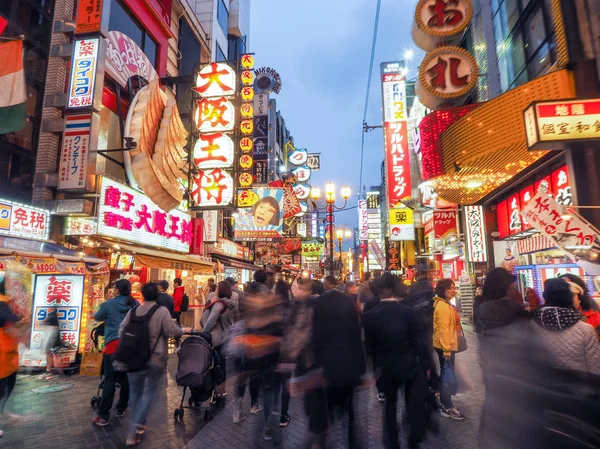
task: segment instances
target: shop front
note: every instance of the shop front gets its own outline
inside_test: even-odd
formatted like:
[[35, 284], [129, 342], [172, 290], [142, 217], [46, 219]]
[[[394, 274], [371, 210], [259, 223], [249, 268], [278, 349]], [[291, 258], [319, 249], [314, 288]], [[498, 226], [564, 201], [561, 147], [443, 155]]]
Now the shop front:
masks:
[[213, 258], [218, 267], [218, 273], [217, 282], [230, 277], [234, 279], [242, 285], [253, 280], [254, 271], [261, 269], [262, 267], [254, 264], [254, 252], [248, 247], [224, 238], [218, 237], [217, 241], [208, 245], [208, 252]]

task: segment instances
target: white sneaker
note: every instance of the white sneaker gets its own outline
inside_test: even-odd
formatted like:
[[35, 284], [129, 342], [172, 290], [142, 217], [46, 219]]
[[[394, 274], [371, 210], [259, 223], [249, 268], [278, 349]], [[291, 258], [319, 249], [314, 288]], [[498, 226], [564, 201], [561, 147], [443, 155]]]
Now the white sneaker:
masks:
[[263, 406], [261, 404], [257, 403], [257, 404], [252, 405], [249, 411], [250, 413], [251, 414], [255, 414], [263, 410]]
[[1, 429], [0, 431], [0, 436], [1, 438], [4, 434], [4, 433]]

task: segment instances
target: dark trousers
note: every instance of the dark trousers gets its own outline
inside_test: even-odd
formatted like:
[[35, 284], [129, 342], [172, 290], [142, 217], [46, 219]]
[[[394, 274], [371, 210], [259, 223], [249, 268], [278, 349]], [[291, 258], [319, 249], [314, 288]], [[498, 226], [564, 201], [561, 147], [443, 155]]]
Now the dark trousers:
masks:
[[248, 383], [250, 392], [251, 405], [254, 405], [258, 403], [259, 392], [262, 382], [262, 377], [260, 374], [256, 374], [245, 372], [242, 366], [241, 360], [237, 359], [235, 363], [235, 369], [237, 373], [236, 390], [237, 396], [243, 398], [246, 388], [246, 383]]
[[17, 375], [17, 371], [8, 376], [0, 379], [0, 414], [4, 413], [4, 409], [7, 402], [14, 388], [16, 381]]
[[307, 408], [309, 412], [309, 429], [311, 433], [317, 436], [322, 444], [325, 444], [329, 425], [334, 423], [347, 413], [348, 417], [348, 437], [349, 447], [355, 447], [356, 443], [355, 426], [354, 420], [355, 416], [353, 404], [355, 386], [329, 386], [327, 387], [314, 390], [307, 395]]
[[[452, 401], [451, 394], [445, 390], [443, 383], [440, 380], [439, 385], [440, 399], [442, 404], [444, 408], [449, 409], [454, 406]], [[446, 362], [443, 354], [443, 350], [438, 348], [434, 348], [438, 356], [439, 361], [440, 365], [440, 378], [443, 372]], [[452, 353], [450, 360], [453, 367], [455, 360], [455, 353]]]
[[102, 389], [102, 399], [98, 411], [98, 416], [103, 419], [108, 420], [110, 417], [110, 412], [112, 408], [117, 383], [121, 386], [119, 400], [117, 404], [117, 411], [123, 411], [128, 408], [129, 394], [129, 382], [127, 374], [128, 373], [115, 371], [112, 364], [114, 358], [114, 354], [105, 354], [103, 360], [103, 365], [104, 377]]
[[282, 386], [281, 391], [281, 415], [288, 415], [289, 410], [290, 398], [289, 385], [289, 381], [291, 378], [291, 372], [290, 374], [286, 374], [282, 376], [282, 380], [281, 382]]

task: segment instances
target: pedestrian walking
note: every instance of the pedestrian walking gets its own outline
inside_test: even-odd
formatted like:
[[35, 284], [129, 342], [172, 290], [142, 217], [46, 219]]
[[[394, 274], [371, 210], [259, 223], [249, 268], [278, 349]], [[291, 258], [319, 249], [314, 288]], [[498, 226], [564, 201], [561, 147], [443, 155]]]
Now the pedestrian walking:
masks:
[[[459, 333], [462, 332], [459, 315], [454, 307], [450, 302], [456, 295], [456, 287], [453, 281], [449, 279], [440, 279], [435, 288], [436, 295], [434, 299], [434, 320], [433, 345], [438, 357], [441, 376], [444, 377], [444, 370], [449, 370], [450, 375], [454, 374], [454, 370], [455, 356], [459, 349]], [[452, 392], [448, 390], [447, 385], [442, 381], [439, 386], [439, 397], [441, 405], [440, 412], [442, 417], [450, 418], [456, 420], [464, 420], [464, 416], [453, 403], [452, 398]]]
[[44, 350], [46, 357], [46, 372], [39, 376], [39, 379], [44, 380], [50, 380], [55, 379], [58, 375], [54, 366], [54, 360], [53, 356], [55, 351], [62, 346], [60, 335], [57, 312], [56, 308], [50, 308], [47, 312], [47, 316], [43, 322], [44, 338], [45, 343], [44, 346]]
[[175, 318], [174, 300], [172, 296], [167, 293], [169, 286], [169, 282], [166, 280], [161, 280], [157, 285], [159, 293], [158, 298], [155, 304], [166, 307], [170, 314], [172, 318]]
[[585, 282], [579, 277], [570, 273], [568, 273], [561, 276], [561, 278], [569, 282], [570, 288], [574, 296], [574, 305], [577, 310], [584, 315], [586, 322], [594, 327], [600, 336], [600, 308], [594, 299], [590, 297], [588, 288]]
[[[281, 399], [280, 418], [279, 427], [287, 427], [291, 421], [291, 417], [289, 415], [290, 396], [289, 385], [292, 375], [292, 370], [283, 367], [278, 370], [281, 377]], [[275, 286], [275, 294], [278, 298], [276, 299], [281, 302], [285, 309], [285, 323], [284, 325], [286, 329], [293, 325], [295, 310], [295, 302], [292, 298], [291, 289], [289, 285], [283, 280], [278, 280]], [[285, 334], [284, 337], [284, 344], [285, 342], [285, 337], [292, 338]]]
[[165, 373], [168, 359], [168, 340], [169, 336], [180, 337], [184, 332], [189, 332], [190, 328], [181, 329], [172, 319], [167, 309], [156, 304], [159, 292], [155, 283], [149, 283], [142, 286], [142, 294], [145, 304], [135, 307], [128, 312], [119, 329], [120, 347], [115, 357], [117, 367], [127, 371], [130, 388], [130, 405], [132, 412], [132, 421], [127, 433], [126, 446], [136, 446], [141, 440], [141, 436], [145, 431], [146, 419], [157, 394], [159, 385]]
[[596, 375], [600, 375], [600, 346], [595, 329], [588, 324], [581, 320], [581, 315], [575, 308], [573, 302], [573, 294], [567, 282], [562, 279], [547, 279], [544, 284], [543, 296], [546, 303], [534, 313], [534, 321], [532, 325], [537, 334], [541, 336], [548, 350], [552, 355], [556, 367]]
[[[211, 334], [212, 344], [218, 354], [224, 377], [225, 380], [227, 376], [226, 361], [226, 355], [224, 349], [230, 338], [230, 330], [234, 323], [239, 311], [239, 305], [237, 299], [237, 294], [234, 296], [230, 283], [226, 281], [221, 281], [217, 286], [217, 293], [211, 301], [205, 306], [201, 320], [201, 323], [203, 331]], [[225, 382], [217, 386], [216, 390], [218, 395], [224, 396], [226, 393], [226, 386]]]
[[[174, 312], [173, 317], [176, 321], [178, 325], [181, 325], [181, 321], [182, 306], [184, 302], [184, 297], [186, 297], [185, 287], [182, 284], [182, 278], [175, 278], [173, 281], [174, 289], [173, 294], [174, 308]], [[189, 298], [188, 303], [189, 305]]]
[[344, 415], [348, 415], [348, 447], [356, 447], [358, 443], [355, 430], [354, 395], [356, 387], [360, 385], [366, 370], [366, 365], [359, 314], [353, 299], [337, 290], [338, 282], [334, 276], [328, 276], [325, 280], [325, 293], [314, 300], [312, 334], [311, 344], [314, 352], [315, 366], [322, 370], [326, 387], [310, 392], [309, 421], [309, 430], [316, 443], [325, 446], [329, 427]]
[[116, 282], [118, 295], [102, 303], [94, 317], [95, 321], [104, 322], [104, 343], [102, 397], [97, 416], [93, 420], [94, 424], [102, 427], [108, 425], [115, 394], [116, 384], [120, 384], [120, 391], [119, 400], [116, 407], [116, 416], [121, 417], [126, 414], [129, 398], [129, 381], [126, 373], [115, 371], [113, 367], [114, 355], [117, 351], [119, 346], [119, 328], [126, 315], [131, 309], [139, 304], [131, 295], [131, 284], [129, 280], [121, 279]]
[[397, 405], [398, 391], [402, 388], [405, 392], [407, 419], [410, 428], [408, 440], [410, 448], [418, 448], [424, 435], [425, 423], [423, 411], [419, 410], [419, 405], [424, 410], [427, 387], [427, 382], [420, 382], [422, 392], [419, 396], [421, 404], [412, 400], [411, 394], [417, 394], [414, 388], [411, 392], [410, 386], [415, 383], [420, 365], [424, 359], [420, 341], [419, 325], [415, 311], [401, 302], [407, 297], [406, 287], [390, 273], [385, 273], [378, 281], [378, 289], [381, 300], [379, 305], [363, 315], [363, 325], [365, 333], [365, 346], [372, 361], [374, 370], [382, 379], [386, 402], [383, 415], [384, 431], [383, 440], [385, 449], [400, 449], [397, 425]]
[[[9, 299], [5, 292], [5, 288], [4, 279], [0, 283], [0, 423], [5, 423], [18, 418], [16, 415], [6, 413], [5, 407], [16, 383], [19, 359], [18, 350], [18, 339], [16, 331], [20, 328], [30, 324], [30, 319], [25, 317], [22, 318], [14, 314], [9, 304]], [[5, 433], [0, 429], [0, 438]]]

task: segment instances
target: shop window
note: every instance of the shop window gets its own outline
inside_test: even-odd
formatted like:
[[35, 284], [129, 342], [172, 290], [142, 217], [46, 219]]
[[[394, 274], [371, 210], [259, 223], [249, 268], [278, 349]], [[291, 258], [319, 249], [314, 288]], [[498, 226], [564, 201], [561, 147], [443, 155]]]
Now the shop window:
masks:
[[218, 62], [222, 61], [226, 61], [227, 59], [223, 51], [218, 43], [216, 45], [216, 59], [214, 59]]
[[156, 66], [157, 54], [157, 44], [138, 21], [133, 17], [119, 1], [113, 0], [110, 7], [109, 30], [122, 32], [135, 42], [139, 46], [149, 59], [154, 66]]
[[42, 48], [46, 48], [50, 44], [51, 28], [51, 20], [47, 13], [40, 8], [34, 6], [23, 0], [20, 0], [17, 11], [16, 24], [21, 32], [37, 40]]
[[536, 12], [530, 16], [525, 25], [526, 37], [527, 42], [525, 46], [526, 48], [528, 57], [532, 57], [544, 42], [547, 36], [542, 9], [538, 8]]
[[178, 40], [180, 56], [179, 65], [179, 76], [193, 75], [201, 61], [201, 44], [193, 30], [185, 19], [181, 18], [179, 22], [179, 40]]
[[218, 0], [217, 16], [217, 20], [224, 34], [227, 36], [228, 32], [229, 12], [223, 0]]

